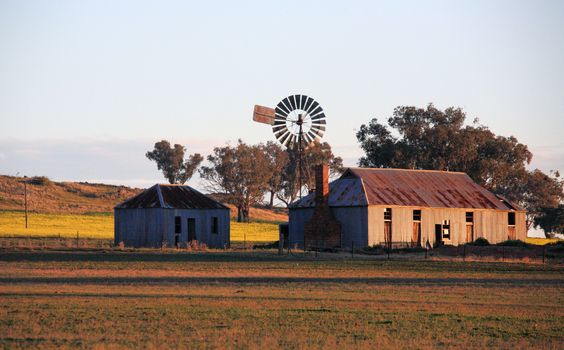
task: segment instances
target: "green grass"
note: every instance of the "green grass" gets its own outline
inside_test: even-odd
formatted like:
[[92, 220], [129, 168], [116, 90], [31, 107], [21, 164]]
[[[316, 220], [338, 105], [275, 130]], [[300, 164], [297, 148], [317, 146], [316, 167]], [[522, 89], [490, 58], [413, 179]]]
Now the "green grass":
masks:
[[[25, 220], [23, 212], [10, 211], [2, 211], [0, 214], [0, 237], [13, 236], [52, 237], [75, 238], [78, 230], [80, 238], [113, 239], [114, 231], [114, 219], [112, 213], [94, 213], [81, 215], [71, 214], [47, 214], [29, 213], [28, 220], [28, 229], [25, 228]], [[264, 222], [239, 223], [231, 221], [231, 241], [239, 241], [258, 242], [269, 242], [278, 240], [278, 227], [277, 223]]]
[[301, 349], [306, 348], [440, 348], [483, 349], [487, 348], [558, 349], [564, 341], [562, 326], [564, 322], [564, 270], [561, 266], [490, 263], [472, 263], [425, 261], [373, 261], [332, 258], [315, 259], [312, 255], [279, 256], [274, 253], [210, 252], [204, 253], [114, 252], [40, 252], [4, 251], [0, 256], [0, 348], [29, 348], [38, 349], [75, 348], [222, 348], [230, 349], [265, 348]]

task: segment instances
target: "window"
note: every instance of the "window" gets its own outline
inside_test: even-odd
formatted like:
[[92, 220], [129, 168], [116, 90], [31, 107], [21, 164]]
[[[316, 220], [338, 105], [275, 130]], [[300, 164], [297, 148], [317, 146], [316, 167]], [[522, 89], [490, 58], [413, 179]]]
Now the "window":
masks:
[[511, 226], [515, 226], [516, 219], [515, 218], [515, 212], [509, 212], [508, 215], [508, 225]]
[[179, 216], [175, 216], [175, 232], [176, 234], [180, 234], [181, 232], [181, 217]]
[[391, 221], [392, 219], [392, 209], [390, 208], [386, 208], [384, 212], [384, 220], [387, 221]]
[[212, 217], [211, 226], [211, 232], [215, 234], [219, 233], [218, 232], [218, 217]]
[[413, 210], [413, 221], [421, 221], [421, 210]]
[[466, 212], [466, 223], [473, 223], [473, 217], [474, 219], [473, 213], [474, 212]]
[[444, 220], [442, 227], [442, 235], [443, 239], [448, 240], [450, 240], [450, 220]]

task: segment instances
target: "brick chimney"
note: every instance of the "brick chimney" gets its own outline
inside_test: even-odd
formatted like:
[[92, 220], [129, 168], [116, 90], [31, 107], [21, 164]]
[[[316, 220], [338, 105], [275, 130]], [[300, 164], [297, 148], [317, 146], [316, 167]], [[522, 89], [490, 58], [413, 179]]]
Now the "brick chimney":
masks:
[[315, 168], [315, 181], [316, 185], [315, 192], [315, 205], [311, 220], [304, 225], [304, 246], [306, 249], [310, 248], [320, 249], [341, 247], [341, 224], [335, 217], [332, 210], [329, 206], [329, 188], [328, 179], [329, 175], [328, 164], [320, 165]]
[[315, 202], [316, 206], [328, 206], [329, 191], [328, 178], [329, 172], [327, 164], [324, 164], [316, 166], [315, 171], [315, 181], [316, 185], [315, 190]]

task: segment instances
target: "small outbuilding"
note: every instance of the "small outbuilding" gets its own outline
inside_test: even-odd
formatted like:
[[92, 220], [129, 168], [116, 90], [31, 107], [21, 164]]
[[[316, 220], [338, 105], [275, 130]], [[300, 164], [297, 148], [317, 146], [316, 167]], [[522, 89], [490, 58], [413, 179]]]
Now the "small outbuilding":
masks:
[[289, 242], [292, 246], [307, 247], [363, 247], [375, 245], [414, 246], [460, 245], [471, 242], [480, 237], [486, 238], [490, 243], [498, 243], [507, 240], [524, 240], [527, 235], [524, 209], [502, 197], [497, 196], [474, 182], [467, 174], [459, 172], [373, 168], [348, 168], [339, 179], [329, 184], [327, 166], [316, 169], [316, 191], [289, 206]]
[[115, 214], [114, 239], [116, 245], [123, 241], [124, 246], [137, 247], [180, 247], [185, 246], [192, 241], [203, 243], [210, 247], [221, 248], [228, 246], [230, 241], [230, 211], [228, 207], [203, 194], [189, 186], [157, 184], [116, 206], [114, 210]]

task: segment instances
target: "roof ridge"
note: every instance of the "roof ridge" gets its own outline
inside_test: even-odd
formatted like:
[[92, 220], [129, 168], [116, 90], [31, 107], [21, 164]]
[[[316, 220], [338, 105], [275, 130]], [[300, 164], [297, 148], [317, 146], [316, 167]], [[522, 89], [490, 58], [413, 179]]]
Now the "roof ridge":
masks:
[[159, 200], [159, 202], [161, 206], [161, 208], [165, 208], [169, 207], [165, 204], [163, 196], [161, 191], [160, 184], [156, 184], [155, 186], [156, 186], [157, 193]]
[[353, 171], [358, 170], [364, 171], [362, 170], [376, 170], [381, 171], [379, 170], [392, 171], [417, 172], [427, 172], [442, 173], [457, 174], [461, 174], [468, 175], [464, 172], [454, 171], [442, 170], [420, 169], [416, 169], [394, 168], [377, 168], [357, 167], [349, 167], [347, 168]]

